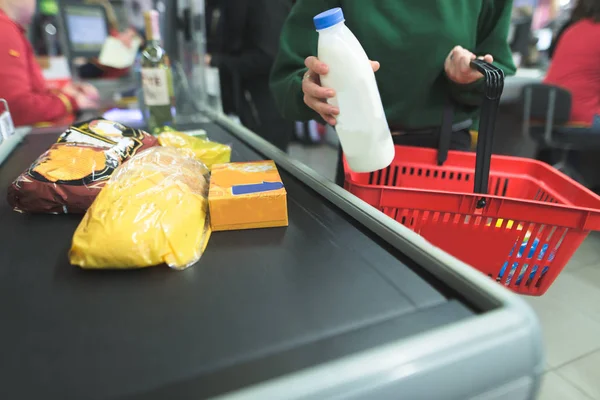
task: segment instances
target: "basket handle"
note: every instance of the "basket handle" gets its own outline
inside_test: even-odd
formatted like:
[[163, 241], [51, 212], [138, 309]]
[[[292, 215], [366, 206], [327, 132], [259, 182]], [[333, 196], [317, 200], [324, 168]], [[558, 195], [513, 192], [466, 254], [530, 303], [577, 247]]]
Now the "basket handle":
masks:
[[[504, 86], [504, 72], [499, 68], [480, 59], [476, 59], [471, 62], [471, 67], [481, 72], [484, 76], [484, 86], [483, 101], [481, 107], [480, 123], [476, 155], [476, 160], [474, 186], [474, 194], [488, 194], [488, 189], [491, 159], [492, 155], [494, 134], [496, 119], [499, 105]], [[477, 208], [482, 208], [486, 206], [487, 200], [483, 197], [478, 201]]]

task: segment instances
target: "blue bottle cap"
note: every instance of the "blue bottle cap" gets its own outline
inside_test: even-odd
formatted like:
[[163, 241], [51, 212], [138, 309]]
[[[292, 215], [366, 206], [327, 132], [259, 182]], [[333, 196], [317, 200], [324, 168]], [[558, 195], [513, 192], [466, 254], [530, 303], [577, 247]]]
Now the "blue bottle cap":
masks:
[[314, 24], [317, 30], [320, 30], [328, 28], [338, 24], [345, 21], [344, 16], [342, 9], [338, 7], [339, 8], [334, 8], [321, 13], [314, 17]]

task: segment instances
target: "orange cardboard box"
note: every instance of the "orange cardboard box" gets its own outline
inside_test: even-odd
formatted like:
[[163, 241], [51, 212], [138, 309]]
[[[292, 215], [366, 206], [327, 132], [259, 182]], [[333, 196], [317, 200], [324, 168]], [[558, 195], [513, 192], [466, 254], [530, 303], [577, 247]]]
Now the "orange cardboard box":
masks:
[[252, 162], [217, 164], [212, 167], [209, 195], [209, 204], [211, 224], [213, 231], [221, 231], [288, 226], [287, 199], [287, 194], [275, 164], [272, 160]]

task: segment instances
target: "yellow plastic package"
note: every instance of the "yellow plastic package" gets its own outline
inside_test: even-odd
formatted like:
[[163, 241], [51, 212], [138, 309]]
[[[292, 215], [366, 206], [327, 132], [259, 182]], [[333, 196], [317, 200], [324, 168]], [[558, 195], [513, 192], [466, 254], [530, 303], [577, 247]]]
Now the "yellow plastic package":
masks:
[[159, 144], [166, 147], [173, 147], [190, 151], [194, 156], [198, 160], [205, 164], [209, 169], [215, 164], [222, 164], [230, 162], [231, 154], [231, 147], [226, 145], [210, 141], [204, 138], [191, 136], [184, 133], [173, 131], [166, 131], [158, 136]]
[[198, 261], [207, 245], [211, 232], [208, 211], [209, 169], [186, 153], [173, 148], [155, 147], [135, 156], [118, 168], [88, 210], [74, 235], [69, 257], [71, 263], [85, 269], [120, 269], [141, 268], [164, 264], [176, 269], [185, 269]]

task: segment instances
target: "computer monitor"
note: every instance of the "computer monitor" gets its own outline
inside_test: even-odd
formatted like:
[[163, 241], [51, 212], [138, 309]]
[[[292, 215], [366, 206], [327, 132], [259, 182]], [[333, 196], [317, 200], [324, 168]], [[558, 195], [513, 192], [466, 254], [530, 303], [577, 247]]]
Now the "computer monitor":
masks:
[[101, 5], [89, 5], [73, 2], [62, 1], [61, 4], [61, 22], [68, 51], [68, 55], [70, 59], [81, 57], [90, 58], [99, 56], [103, 46], [109, 34], [109, 23], [105, 8]]

